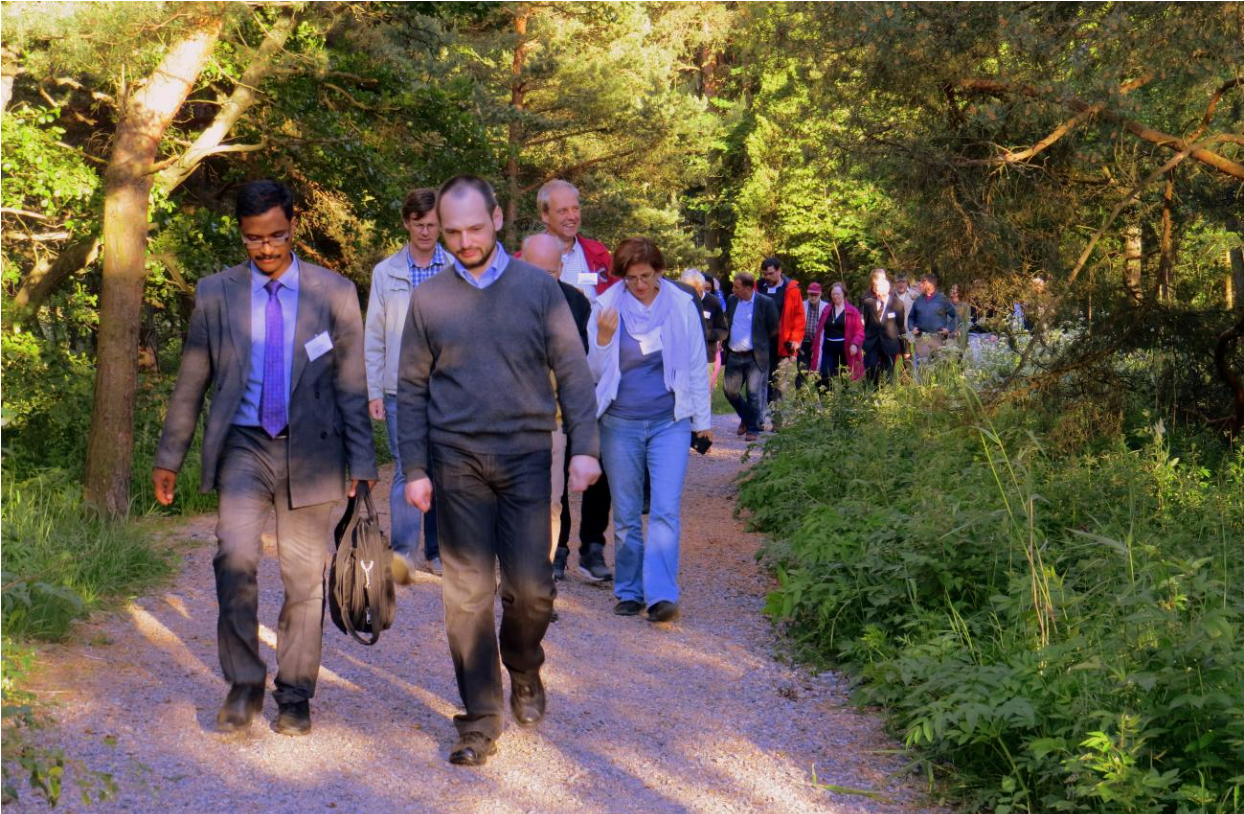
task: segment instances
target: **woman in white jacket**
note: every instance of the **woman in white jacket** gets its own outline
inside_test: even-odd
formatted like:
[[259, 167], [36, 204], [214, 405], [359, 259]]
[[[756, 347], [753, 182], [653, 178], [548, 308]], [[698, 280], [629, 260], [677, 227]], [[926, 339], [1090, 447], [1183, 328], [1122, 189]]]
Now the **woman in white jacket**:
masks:
[[[666, 622], [678, 617], [678, 574], [681, 498], [693, 434], [711, 441], [711, 409], [702, 320], [696, 299], [661, 276], [667, 266], [656, 244], [645, 238], [629, 238], [615, 249], [612, 272], [626, 284], [613, 286], [596, 300], [588, 323], [589, 365], [595, 378], [603, 464], [610, 484], [615, 535], [615, 614], [634, 616], [646, 606], [649, 621]], [[642, 511], [645, 468], [651, 477], [651, 499], [647, 542], [643, 536]]]

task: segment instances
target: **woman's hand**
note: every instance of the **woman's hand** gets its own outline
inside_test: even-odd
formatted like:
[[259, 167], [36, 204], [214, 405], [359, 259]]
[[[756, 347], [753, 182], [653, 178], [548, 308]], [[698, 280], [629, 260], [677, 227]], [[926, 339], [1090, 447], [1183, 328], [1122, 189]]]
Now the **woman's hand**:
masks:
[[697, 438], [702, 438], [707, 440], [711, 442], [713, 439], [713, 435], [711, 429], [710, 430], [696, 431], [692, 434]]
[[618, 312], [615, 308], [607, 308], [600, 313], [597, 323], [597, 344], [602, 347], [609, 345], [618, 327], [620, 319]]
[[849, 348], [849, 355], [854, 356], [859, 355], [859, 347], [853, 343]]

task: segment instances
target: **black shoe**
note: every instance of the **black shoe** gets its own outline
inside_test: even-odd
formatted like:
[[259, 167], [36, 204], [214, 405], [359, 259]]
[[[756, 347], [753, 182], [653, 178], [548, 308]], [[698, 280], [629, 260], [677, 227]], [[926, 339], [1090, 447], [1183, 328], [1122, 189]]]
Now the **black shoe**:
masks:
[[254, 717], [262, 711], [264, 685], [254, 685], [234, 684], [231, 688], [224, 703], [218, 712], [216, 720], [218, 730], [224, 732], [232, 732], [249, 727]]
[[311, 730], [311, 715], [308, 701], [295, 702], [279, 704], [279, 713], [272, 726], [273, 730], [279, 734], [293, 736], [301, 736], [309, 734]]
[[613, 574], [606, 564], [603, 555], [604, 543], [590, 543], [587, 552], [580, 554], [578, 571], [588, 581], [596, 583], [612, 580]]
[[481, 766], [485, 764], [489, 756], [493, 755], [498, 751], [494, 740], [479, 732], [468, 732], [460, 736], [459, 740], [454, 746], [449, 756], [449, 762], [454, 765], [471, 766]]
[[659, 601], [649, 607], [647, 619], [651, 622], [657, 623], [673, 621], [678, 618], [680, 614], [678, 606], [676, 603], [669, 601]]
[[546, 694], [541, 680], [537, 673], [534, 679], [517, 679], [511, 672], [511, 691], [510, 706], [515, 720], [521, 727], [528, 728], [536, 726], [544, 717], [546, 706]]
[[642, 608], [642, 604], [634, 600], [622, 600], [616, 604], [613, 611], [615, 615], [624, 616], [637, 616]]
[[560, 546], [556, 548], [553, 563], [553, 572], [555, 581], [563, 581], [565, 578], [565, 570], [567, 561], [569, 554], [569, 548]]

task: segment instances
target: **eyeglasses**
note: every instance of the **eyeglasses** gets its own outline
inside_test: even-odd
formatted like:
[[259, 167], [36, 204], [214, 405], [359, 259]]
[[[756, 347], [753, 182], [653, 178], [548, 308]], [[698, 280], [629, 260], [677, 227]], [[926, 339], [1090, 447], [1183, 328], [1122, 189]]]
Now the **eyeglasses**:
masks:
[[259, 248], [266, 244], [273, 247], [279, 247], [284, 245], [290, 241], [292, 237], [291, 232], [282, 232], [262, 238], [248, 238], [243, 235], [242, 242], [245, 247], [254, 249]]
[[431, 224], [413, 223], [409, 228], [415, 231], [422, 232], [435, 232], [438, 228], [438, 224]]
[[657, 274], [643, 274], [634, 276], [627, 276], [623, 278], [626, 285], [632, 288], [637, 286], [641, 283], [648, 285], [652, 284], [657, 278]]

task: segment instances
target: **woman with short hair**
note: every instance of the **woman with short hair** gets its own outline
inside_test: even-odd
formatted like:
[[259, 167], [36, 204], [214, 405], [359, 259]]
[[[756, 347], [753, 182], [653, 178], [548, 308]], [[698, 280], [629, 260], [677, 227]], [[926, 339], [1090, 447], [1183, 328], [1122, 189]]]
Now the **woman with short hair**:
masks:
[[852, 381], [863, 378], [864, 370], [862, 350], [864, 331], [862, 317], [857, 309], [847, 301], [847, 291], [844, 282], [835, 282], [831, 288], [831, 302], [821, 315], [813, 343], [811, 369], [820, 371], [822, 386], [828, 386], [829, 381], [837, 376], [843, 368], [849, 369]]
[[[611, 491], [615, 537], [615, 614], [632, 617], [646, 607], [649, 622], [668, 622], [678, 617], [678, 578], [681, 498], [693, 435], [711, 441], [711, 412], [702, 318], [694, 297], [661, 276], [667, 267], [659, 248], [648, 238], [630, 238], [619, 244], [614, 253], [612, 273], [625, 283], [605, 291], [594, 304], [588, 327], [589, 343], [588, 363], [595, 379], [603, 462]], [[642, 516], [645, 469], [652, 483], [647, 541], [644, 537]]]

